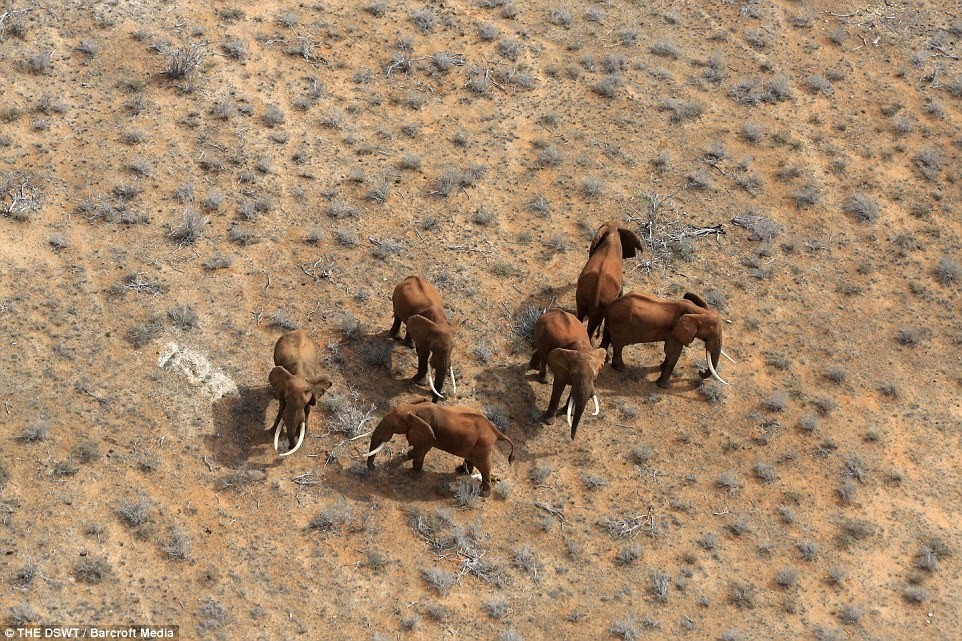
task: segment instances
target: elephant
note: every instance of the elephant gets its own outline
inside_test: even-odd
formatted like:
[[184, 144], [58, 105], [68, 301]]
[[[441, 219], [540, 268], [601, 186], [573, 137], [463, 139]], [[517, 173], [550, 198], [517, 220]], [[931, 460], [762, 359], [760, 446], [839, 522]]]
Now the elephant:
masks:
[[434, 447], [463, 458], [463, 464], [457, 468], [456, 472], [471, 473], [476, 466], [482, 477], [481, 494], [487, 496], [491, 490], [492, 451], [497, 441], [507, 441], [511, 447], [508, 459], [509, 465], [514, 459], [514, 443], [492, 424], [483, 413], [473, 408], [458, 406], [440, 406], [422, 397], [413, 402], [399, 404], [382, 418], [373, 432], [369, 450], [366, 455], [368, 470], [375, 469], [375, 456], [395, 434], [404, 434], [412, 448], [407, 455], [413, 459], [413, 471], [422, 472], [426, 453]]
[[606, 351], [610, 344], [613, 350], [612, 368], [623, 372], [625, 367], [622, 355], [623, 348], [628, 344], [655, 342], [664, 342], [665, 360], [660, 364], [661, 374], [656, 383], [662, 388], [671, 388], [670, 377], [684, 346], [688, 345], [697, 337], [705, 342], [708, 371], [699, 372], [702, 378], [713, 377], [727, 385], [717, 372], [720, 354], [735, 363], [722, 349], [722, 321], [720, 315], [699, 296], [692, 293], [686, 293], [681, 301], [671, 301], [636, 293], [630, 293], [617, 299], [609, 305], [605, 315], [603, 338], [601, 345]]
[[[449, 323], [445, 314], [439, 292], [434, 285], [425, 279], [417, 276], [409, 276], [396, 287], [392, 295], [394, 318], [390, 333], [391, 337], [398, 338], [401, 322], [405, 323], [406, 331], [404, 342], [410, 347], [413, 342], [418, 358], [418, 370], [411, 380], [419, 384], [427, 376], [433, 395], [433, 403], [444, 397], [442, 393], [447, 374], [451, 373], [452, 393], [457, 394], [457, 388], [452, 363], [454, 344], [455, 327]], [[433, 378], [428, 368], [429, 356], [431, 365], [435, 370]]]
[[[539, 381], [547, 383], [546, 370], [549, 366], [554, 376], [551, 398], [542, 419], [546, 424], [550, 424], [558, 408], [561, 396], [566, 386], [572, 386], [567, 405], [567, 419], [573, 441], [588, 400], [594, 399], [596, 416], [600, 411], [594, 389], [594, 382], [606, 359], [606, 350], [592, 348], [589, 336], [582, 322], [569, 312], [557, 308], [548, 310], [537, 319], [534, 332], [536, 348], [529, 361], [529, 369], [539, 369]], [[572, 408], [575, 416], [572, 421]]]
[[623, 293], [622, 277], [623, 259], [633, 257], [643, 249], [642, 241], [635, 233], [622, 227], [618, 220], [610, 220], [599, 228], [589, 248], [589, 258], [578, 279], [576, 293], [577, 316], [580, 322], [588, 319], [588, 337], [597, 337], [606, 307]]
[[[275, 397], [279, 402], [278, 414], [271, 428], [274, 432], [274, 450], [278, 450], [280, 431], [280, 424], [282, 417], [289, 441], [289, 450], [279, 456], [287, 456], [297, 451], [303, 442], [311, 409], [332, 384], [331, 380], [320, 368], [316, 343], [305, 330], [295, 330], [283, 334], [276, 342], [273, 355], [275, 366], [269, 374], [269, 382]], [[295, 427], [298, 434], [295, 445]]]

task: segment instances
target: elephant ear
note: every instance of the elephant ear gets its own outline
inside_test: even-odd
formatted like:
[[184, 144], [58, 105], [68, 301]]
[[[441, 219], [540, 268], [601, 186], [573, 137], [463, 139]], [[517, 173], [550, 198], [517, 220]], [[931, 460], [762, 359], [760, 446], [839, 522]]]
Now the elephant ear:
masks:
[[683, 345], [688, 345], [693, 341], [697, 334], [698, 330], [698, 322], [697, 315], [693, 314], [685, 314], [679, 318], [672, 329], [672, 335], [677, 341]]
[[643, 246], [641, 239], [631, 230], [619, 227], [619, 233], [621, 240], [623, 254], [623, 258], [632, 258], [636, 256], [636, 252], [642, 252]]
[[546, 361], [548, 366], [556, 376], [564, 380], [570, 380], [570, 372], [579, 354], [576, 350], [560, 348], [554, 348], [548, 355]]
[[295, 377], [282, 366], [275, 366], [271, 371], [269, 375], [269, 382], [273, 390], [275, 398], [282, 398]]
[[323, 374], [318, 374], [318, 375], [307, 380], [312, 389], [312, 396], [310, 402], [311, 405], [316, 405], [317, 399], [322, 396], [332, 385], [332, 380], [327, 376]]
[[607, 355], [607, 349], [599, 348], [592, 351], [591, 354], [592, 368], [596, 377], [597, 377], [604, 365]]
[[592, 255], [606, 238], [610, 232], [608, 225], [604, 224], [599, 229], [591, 243], [589, 249], [589, 256]]
[[690, 292], [685, 294], [683, 298], [689, 301], [702, 308], [707, 309], [709, 308], [708, 304], [703, 298], [696, 294]]
[[440, 332], [438, 324], [422, 315], [414, 315], [409, 317], [406, 323], [407, 331], [414, 340], [416, 345], [428, 345]]
[[433, 404], [426, 407], [419, 404], [416, 408], [402, 415], [408, 424], [408, 428], [407, 437], [410, 444], [414, 445], [419, 442], [426, 444], [433, 444], [436, 439], [436, 434], [430, 422]]

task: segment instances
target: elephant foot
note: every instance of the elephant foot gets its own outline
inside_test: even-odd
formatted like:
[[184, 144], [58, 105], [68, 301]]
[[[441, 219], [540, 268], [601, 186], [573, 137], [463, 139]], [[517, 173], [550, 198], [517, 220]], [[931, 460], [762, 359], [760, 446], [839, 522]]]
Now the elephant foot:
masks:
[[553, 422], [553, 416], [546, 412], [547, 413], [543, 414], [540, 420], [545, 424], [550, 426]]
[[423, 383], [425, 378], [426, 378], [426, 374], [420, 374], [422, 375], [415, 374], [407, 380], [412, 383], [418, 384]]
[[702, 379], [706, 379], [710, 377], [711, 377], [711, 372], [707, 370], [701, 370], [700, 372], [699, 370], [699, 375]]
[[406, 452], [404, 456], [404, 460], [406, 460], [413, 459], [414, 455], [414, 450], [412, 447], [410, 450]]
[[491, 487], [490, 483], [482, 483], [479, 493], [481, 497], [486, 497], [490, 496], [491, 492]]
[[672, 384], [670, 380], [663, 380], [659, 378], [656, 382], [657, 386], [663, 389], [668, 389], [672, 387]]
[[626, 365], [622, 362], [613, 362], [612, 364], [612, 368], [619, 372], [625, 372], [627, 368], [626, 369]]
[[464, 464], [461, 464], [455, 468], [455, 473], [459, 475], [469, 474], [471, 472], [469, 472]]
[[548, 379], [546, 374], [539, 374], [538, 378], [538, 382], [544, 384], [548, 383]]

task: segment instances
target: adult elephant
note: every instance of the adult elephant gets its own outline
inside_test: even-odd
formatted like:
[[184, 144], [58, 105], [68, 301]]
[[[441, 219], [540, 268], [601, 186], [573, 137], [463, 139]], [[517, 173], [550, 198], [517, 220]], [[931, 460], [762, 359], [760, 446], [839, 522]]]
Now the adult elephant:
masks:
[[548, 310], [537, 319], [534, 332], [536, 348], [529, 362], [529, 369], [539, 369], [539, 381], [547, 383], [546, 371], [549, 367], [554, 375], [551, 397], [542, 419], [546, 424], [550, 424], [559, 406], [561, 396], [565, 388], [570, 385], [571, 390], [567, 404], [567, 419], [573, 440], [589, 398], [595, 400], [595, 416], [600, 412], [594, 388], [594, 382], [605, 362], [606, 350], [592, 348], [588, 334], [580, 320], [568, 312], [557, 308]]
[[595, 337], [603, 319], [605, 310], [609, 304], [623, 293], [622, 277], [623, 267], [623, 259], [634, 257], [643, 247], [641, 239], [631, 230], [623, 228], [618, 220], [610, 220], [599, 228], [589, 247], [589, 258], [578, 279], [576, 293], [577, 317], [582, 322], [588, 318], [588, 337]]
[[482, 476], [481, 495], [488, 495], [491, 489], [492, 451], [497, 441], [507, 441], [512, 448], [508, 457], [509, 465], [513, 460], [513, 442], [493, 425], [481, 411], [467, 407], [443, 407], [421, 399], [415, 402], [399, 404], [382, 418], [374, 430], [367, 455], [367, 467], [373, 471], [375, 456], [395, 434], [404, 434], [412, 448], [408, 455], [413, 461], [414, 472], [422, 471], [426, 453], [434, 447], [463, 458], [463, 463], [456, 471], [470, 473], [476, 467]]
[[665, 360], [660, 364], [661, 374], [656, 384], [662, 388], [671, 388], [670, 378], [683, 347], [688, 345], [696, 338], [704, 340], [708, 370], [700, 372], [702, 379], [711, 376], [728, 385], [718, 374], [719, 357], [723, 355], [734, 362], [722, 349], [722, 321], [720, 315], [699, 296], [692, 293], [686, 293], [681, 301], [672, 301], [637, 293], [629, 293], [612, 302], [607, 309], [601, 347], [606, 350], [610, 344], [613, 349], [612, 368], [623, 372], [625, 368], [622, 353], [624, 346], [637, 343], [664, 342]]
[[277, 416], [270, 430], [274, 430], [274, 450], [278, 450], [279, 445], [280, 425], [282, 418], [289, 441], [289, 450], [279, 456], [288, 456], [297, 451], [304, 441], [311, 409], [333, 383], [323, 370], [319, 362], [317, 347], [312, 337], [305, 330], [295, 330], [284, 334], [277, 340], [274, 350], [274, 367], [269, 374], [269, 382], [275, 397], [280, 402]]
[[[425, 279], [418, 276], [410, 276], [395, 287], [392, 298], [394, 318], [390, 333], [391, 337], [398, 338], [401, 324], [405, 323], [406, 331], [404, 342], [410, 346], [413, 342], [418, 358], [418, 370], [411, 380], [419, 384], [427, 375], [429, 384], [434, 395], [433, 402], [437, 403], [443, 396], [442, 391], [449, 371], [451, 375], [452, 391], [456, 394], [457, 390], [452, 363], [455, 329], [447, 320], [440, 294], [435, 286]], [[434, 368], [434, 376], [429, 372], [428, 363]]]

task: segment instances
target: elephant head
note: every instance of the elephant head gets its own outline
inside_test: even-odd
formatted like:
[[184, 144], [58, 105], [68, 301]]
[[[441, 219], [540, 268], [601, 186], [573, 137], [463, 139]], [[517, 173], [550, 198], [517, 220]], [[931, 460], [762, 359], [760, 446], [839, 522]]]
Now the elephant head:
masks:
[[593, 383], [603, 367], [607, 354], [605, 349], [575, 350], [557, 348], [548, 353], [547, 362], [555, 377], [555, 385], [571, 385], [571, 390], [567, 406], [567, 418], [571, 431], [571, 438], [574, 439], [580, 420], [589, 400], [593, 398], [595, 402], [595, 415], [599, 411]]
[[612, 220], [602, 224], [591, 243], [589, 249], [589, 256], [593, 254], [609, 237], [613, 232], [617, 232], [622, 250], [622, 257], [623, 259], [636, 257], [636, 252], [642, 251], [643, 247], [641, 239], [632, 231], [621, 227], [619, 221]]
[[[310, 408], [316, 405], [317, 399], [325, 393], [333, 383], [324, 373], [309, 379], [294, 375], [282, 366], [274, 366], [269, 375], [269, 381], [275, 396], [280, 402], [280, 410], [278, 419], [282, 418], [290, 443], [290, 448], [283, 456], [291, 454], [299, 448], [305, 436], [307, 416]], [[278, 421], [274, 422], [276, 450], [279, 436]], [[298, 432], [297, 440], [295, 445], [295, 432]]]
[[705, 344], [708, 370], [699, 373], [702, 378], [713, 376], [722, 382], [728, 384], [717, 373], [720, 355], [724, 355], [729, 358], [722, 350], [722, 321], [718, 312], [710, 308], [704, 299], [693, 293], [685, 293], [684, 298], [703, 310], [698, 312], [685, 314], [680, 317], [672, 329], [672, 335], [683, 345], [688, 345], [696, 338], [703, 340]]
[[[454, 348], [454, 340], [455, 328], [445, 320], [434, 321], [422, 315], [413, 315], [407, 319], [407, 333], [413, 338], [419, 358], [419, 368], [417, 379], [423, 378], [426, 371], [434, 397], [434, 402], [443, 397], [442, 391], [449, 371], [451, 373], [453, 393], [457, 392], [452, 363], [452, 355]], [[429, 362], [434, 371], [433, 377], [428, 367], [428, 354], [430, 354]]]
[[[395, 434], [408, 434], [414, 429], [415, 440], [420, 436], [433, 441], [435, 436], [430, 423], [430, 417], [425, 410], [430, 407], [429, 399], [422, 397], [411, 403], [399, 404], [382, 418], [373, 432], [369, 450], [367, 454], [367, 466], [369, 470], [375, 469], [375, 456]], [[417, 414], [420, 409], [424, 417]]]

